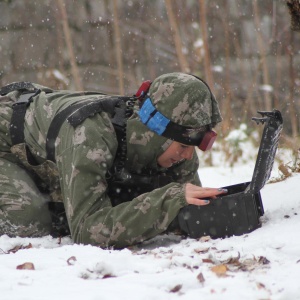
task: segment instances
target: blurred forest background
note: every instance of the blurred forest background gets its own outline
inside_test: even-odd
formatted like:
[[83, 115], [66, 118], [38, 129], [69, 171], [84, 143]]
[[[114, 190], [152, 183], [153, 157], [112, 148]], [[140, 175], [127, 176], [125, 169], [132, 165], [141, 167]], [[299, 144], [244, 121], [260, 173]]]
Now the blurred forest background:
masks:
[[0, 0], [0, 85], [4, 85], [14, 81], [32, 81], [57, 89], [94, 90], [112, 94], [133, 95], [143, 80], [153, 79], [163, 73], [181, 71], [195, 74], [207, 81], [219, 101], [224, 120], [221, 130], [224, 135], [244, 121], [248, 123], [252, 116], [257, 116], [257, 110], [266, 110], [279, 109], [284, 115], [284, 133], [282, 142], [297, 152], [299, 148], [300, 74], [300, 33], [291, 28], [291, 18], [287, 5], [288, 0], [114, 0]]

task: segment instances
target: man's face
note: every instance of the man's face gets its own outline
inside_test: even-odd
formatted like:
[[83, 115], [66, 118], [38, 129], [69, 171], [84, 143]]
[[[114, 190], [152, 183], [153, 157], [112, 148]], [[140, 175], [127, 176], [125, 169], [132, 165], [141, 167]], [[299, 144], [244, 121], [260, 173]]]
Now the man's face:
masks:
[[164, 168], [168, 168], [172, 166], [173, 164], [178, 162], [184, 159], [189, 160], [191, 160], [195, 151], [194, 146], [190, 146], [179, 143], [180, 142], [173, 141], [171, 145], [167, 148], [167, 150], [158, 157], [157, 162], [160, 166]]

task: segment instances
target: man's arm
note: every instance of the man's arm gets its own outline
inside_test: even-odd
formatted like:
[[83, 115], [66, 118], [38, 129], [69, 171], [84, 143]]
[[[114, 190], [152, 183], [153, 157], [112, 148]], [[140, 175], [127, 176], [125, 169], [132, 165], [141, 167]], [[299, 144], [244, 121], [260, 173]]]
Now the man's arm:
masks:
[[104, 247], [113, 246], [120, 248], [151, 238], [165, 231], [180, 209], [186, 205], [184, 184], [172, 183], [164, 187], [142, 195], [112, 208], [111, 202], [106, 193], [107, 185], [105, 178], [107, 170], [112, 166], [117, 145], [117, 141], [108, 120], [103, 119], [99, 114], [94, 117], [87, 119], [79, 126], [75, 130], [69, 126], [62, 128], [61, 137], [61, 143], [58, 148], [57, 164], [61, 178], [61, 186], [68, 220], [72, 236], [75, 242], [98, 245]]

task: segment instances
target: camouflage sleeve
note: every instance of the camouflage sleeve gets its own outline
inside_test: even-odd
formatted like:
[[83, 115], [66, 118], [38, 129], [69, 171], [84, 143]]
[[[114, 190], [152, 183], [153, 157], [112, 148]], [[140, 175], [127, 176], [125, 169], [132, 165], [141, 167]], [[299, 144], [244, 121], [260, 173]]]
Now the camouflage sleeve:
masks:
[[[120, 248], [151, 238], [166, 230], [168, 226], [177, 215], [180, 209], [187, 204], [184, 197], [184, 184], [172, 183], [164, 187], [142, 195], [128, 202], [112, 207], [111, 202], [106, 193], [107, 184], [105, 178], [107, 169], [112, 165], [117, 145], [117, 141], [114, 137], [112, 130], [109, 126], [108, 121], [98, 115], [93, 118], [87, 119], [74, 130], [71, 126], [66, 125], [62, 127], [60, 135], [64, 137], [57, 148], [57, 163], [60, 174], [62, 191], [68, 220], [74, 242], [98, 245], [102, 247], [114, 246]], [[97, 124], [92, 120], [97, 118]]]

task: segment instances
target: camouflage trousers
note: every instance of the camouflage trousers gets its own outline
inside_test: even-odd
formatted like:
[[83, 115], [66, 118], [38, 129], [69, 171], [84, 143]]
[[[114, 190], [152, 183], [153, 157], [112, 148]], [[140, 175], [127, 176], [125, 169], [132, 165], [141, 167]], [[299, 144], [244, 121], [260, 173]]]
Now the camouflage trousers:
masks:
[[51, 215], [48, 206], [50, 196], [41, 192], [32, 177], [31, 174], [15, 162], [14, 155], [7, 153], [0, 158], [0, 235], [6, 234], [10, 236], [33, 237], [45, 236], [51, 232], [52, 222]]

